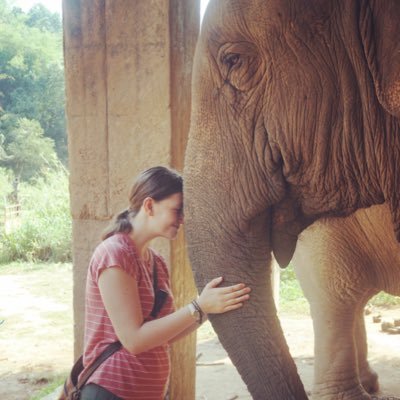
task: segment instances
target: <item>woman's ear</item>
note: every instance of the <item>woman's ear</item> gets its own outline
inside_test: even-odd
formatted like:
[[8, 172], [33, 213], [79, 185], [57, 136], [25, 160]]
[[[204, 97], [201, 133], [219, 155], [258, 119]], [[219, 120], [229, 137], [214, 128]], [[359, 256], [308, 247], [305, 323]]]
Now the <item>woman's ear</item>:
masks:
[[150, 197], [146, 197], [143, 202], [143, 206], [144, 210], [148, 216], [153, 216], [154, 212], [154, 200]]

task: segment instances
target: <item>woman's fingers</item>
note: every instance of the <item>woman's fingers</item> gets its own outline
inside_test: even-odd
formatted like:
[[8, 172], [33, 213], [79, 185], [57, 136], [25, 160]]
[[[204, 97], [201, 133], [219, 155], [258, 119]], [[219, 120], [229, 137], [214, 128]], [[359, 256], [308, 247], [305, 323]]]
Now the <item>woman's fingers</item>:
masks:
[[238, 304], [233, 304], [225, 307], [223, 311], [224, 312], [232, 311], [237, 309], [243, 306], [243, 303], [236, 303]]
[[231, 300], [231, 302], [235, 303], [244, 301], [248, 299], [250, 298], [248, 297], [250, 297], [248, 293], [246, 293], [240, 296], [241, 297], [236, 297]]
[[[221, 288], [219, 288], [220, 292], [220, 293], [224, 294], [235, 293], [241, 290], [245, 290], [250, 291], [250, 288], [246, 287], [247, 286], [243, 283], [239, 283], [241, 284], [236, 284], [234, 285]], [[217, 277], [210, 281], [206, 286], [206, 287], [211, 288], [215, 288], [219, 286], [222, 282], [223, 281], [223, 277]]]
[[218, 277], [211, 280], [207, 285], [206, 283], [206, 287], [210, 288], [214, 288], [218, 286], [223, 281], [223, 277]]
[[226, 287], [218, 287], [224, 279], [221, 276], [208, 282], [198, 299], [198, 303], [205, 313], [222, 313], [236, 309], [242, 306], [244, 302], [248, 300], [251, 289], [242, 283], [241, 283]]
[[235, 292], [235, 294], [229, 293], [231, 294], [227, 295], [226, 294], [219, 298], [219, 308], [220, 308], [219, 312], [224, 312], [233, 310], [241, 307], [245, 301], [247, 301], [250, 297], [248, 293], [249, 292], [248, 288], [246, 288], [239, 291]]
[[236, 284], [234, 285], [221, 288], [221, 292], [225, 294], [233, 293], [243, 289], [246, 288], [246, 285], [242, 283], [238, 284]]
[[240, 285], [236, 285], [235, 284], [236, 288], [234, 291], [228, 290], [229, 291], [223, 290], [227, 288], [221, 288], [220, 294], [220, 298], [223, 303], [230, 306], [235, 304], [240, 303], [249, 299], [249, 292], [252, 290], [248, 287], [246, 287], [242, 284], [238, 284]]
[[223, 290], [226, 288], [221, 288], [221, 295], [222, 295], [226, 298], [230, 299], [239, 297], [246, 294], [250, 292], [252, 290], [248, 287], [245, 287], [247, 286], [240, 284], [242, 285], [237, 285], [236, 289], [234, 290], [227, 290], [229, 291]]
[[239, 297], [235, 297], [225, 301], [225, 304], [228, 306], [236, 305], [236, 304], [245, 302], [245, 301], [249, 299], [250, 296], [248, 294], [244, 294]]

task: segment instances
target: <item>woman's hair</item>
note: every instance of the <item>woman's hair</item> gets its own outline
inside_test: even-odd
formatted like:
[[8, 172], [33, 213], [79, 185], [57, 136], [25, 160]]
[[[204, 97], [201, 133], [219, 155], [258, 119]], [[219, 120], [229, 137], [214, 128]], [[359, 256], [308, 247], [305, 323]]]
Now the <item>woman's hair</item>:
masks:
[[130, 191], [129, 198], [129, 207], [116, 215], [112, 222], [102, 235], [102, 241], [118, 232], [130, 233], [133, 228], [130, 221], [139, 211], [145, 198], [150, 197], [156, 201], [160, 201], [176, 193], [182, 193], [183, 189], [183, 182], [182, 178], [177, 171], [161, 166], [157, 166], [145, 170], [138, 175]]

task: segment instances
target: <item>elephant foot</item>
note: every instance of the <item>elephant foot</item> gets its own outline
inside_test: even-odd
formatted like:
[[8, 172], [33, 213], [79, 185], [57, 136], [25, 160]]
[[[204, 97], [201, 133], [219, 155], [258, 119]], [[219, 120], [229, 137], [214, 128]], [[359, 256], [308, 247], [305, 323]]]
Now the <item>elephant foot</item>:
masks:
[[371, 396], [366, 392], [360, 384], [359, 384], [354, 387], [350, 389], [343, 390], [338, 387], [335, 388], [334, 386], [330, 385], [327, 387], [314, 388], [311, 396], [312, 400], [335, 400], [339, 399], [344, 400], [371, 400]]
[[368, 368], [361, 372], [360, 373], [360, 381], [362, 385], [366, 392], [370, 394], [378, 392], [379, 388], [378, 374], [375, 371], [368, 367]]
[[400, 400], [400, 398], [391, 396], [371, 396], [371, 400]]

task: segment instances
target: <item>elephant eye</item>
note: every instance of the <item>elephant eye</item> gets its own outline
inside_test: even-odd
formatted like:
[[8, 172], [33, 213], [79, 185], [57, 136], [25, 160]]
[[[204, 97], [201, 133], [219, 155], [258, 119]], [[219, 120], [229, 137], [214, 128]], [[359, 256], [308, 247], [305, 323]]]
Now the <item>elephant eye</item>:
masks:
[[229, 70], [231, 68], [239, 62], [240, 58], [239, 54], [232, 53], [224, 56], [223, 61], [224, 64], [228, 66]]
[[245, 41], [238, 42], [225, 42], [218, 50], [218, 57], [216, 57], [220, 73], [221, 83], [221, 87], [224, 85], [235, 91], [245, 92], [254, 87], [260, 80], [263, 74], [262, 63], [262, 59], [259, 54], [256, 46], [252, 43]]

